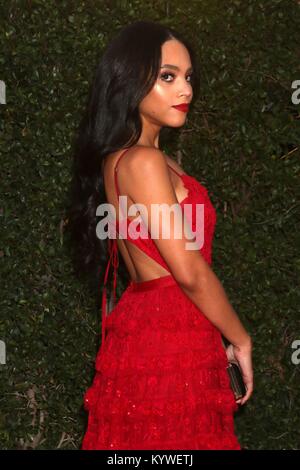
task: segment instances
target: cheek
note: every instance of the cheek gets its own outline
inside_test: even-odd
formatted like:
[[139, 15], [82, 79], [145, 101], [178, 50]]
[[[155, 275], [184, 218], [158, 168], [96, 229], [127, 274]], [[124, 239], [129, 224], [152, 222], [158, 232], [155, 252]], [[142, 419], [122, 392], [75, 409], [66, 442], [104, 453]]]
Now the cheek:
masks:
[[150, 93], [149, 93], [145, 99], [145, 103], [149, 108], [149, 106], [155, 109], [159, 106], [163, 106], [168, 104], [168, 94], [169, 94], [166, 88], [163, 84], [159, 83], [156, 83], [153, 87]]
[[172, 100], [170, 96], [169, 97], [170, 93], [164, 85], [156, 83], [148, 94], [143, 100], [140, 104], [140, 111], [154, 115], [158, 115], [162, 112], [164, 112], [168, 110], [172, 104]]
[[165, 85], [160, 82], [158, 83], [156, 83], [152, 90], [156, 101], [161, 103], [162, 104], [167, 104], [168, 102], [168, 97], [170, 93], [166, 87]]

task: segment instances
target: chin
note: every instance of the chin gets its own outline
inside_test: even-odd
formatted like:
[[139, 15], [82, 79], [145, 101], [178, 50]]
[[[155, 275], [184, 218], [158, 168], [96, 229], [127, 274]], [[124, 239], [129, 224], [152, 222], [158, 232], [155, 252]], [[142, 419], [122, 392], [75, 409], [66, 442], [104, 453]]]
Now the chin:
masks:
[[185, 126], [186, 120], [187, 119], [182, 119], [181, 121], [174, 122], [169, 125], [169, 127], [175, 127], [173, 128], [182, 127], [184, 124]]
[[179, 127], [183, 126], [186, 122], [186, 116], [181, 117], [183, 118], [170, 120], [165, 125], [169, 127]]

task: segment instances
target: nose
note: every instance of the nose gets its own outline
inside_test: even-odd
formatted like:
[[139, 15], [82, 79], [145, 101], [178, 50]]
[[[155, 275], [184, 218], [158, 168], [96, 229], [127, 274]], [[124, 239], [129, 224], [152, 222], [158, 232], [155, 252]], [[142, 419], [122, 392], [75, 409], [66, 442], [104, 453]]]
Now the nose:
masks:
[[179, 85], [178, 90], [178, 96], [184, 96], [188, 98], [190, 98], [193, 94], [193, 92], [192, 85], [185, 80], [187, 79], [182, 79], [182, 80]]

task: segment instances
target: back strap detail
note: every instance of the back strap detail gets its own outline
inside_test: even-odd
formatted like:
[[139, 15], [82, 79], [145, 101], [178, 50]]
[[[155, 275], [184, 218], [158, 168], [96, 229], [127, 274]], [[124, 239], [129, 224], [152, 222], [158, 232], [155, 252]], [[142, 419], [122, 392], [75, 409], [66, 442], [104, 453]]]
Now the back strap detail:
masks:
[[119, 189], [117, 179], [117, 167], [119, 163], [119, 162], [125, 153], [129, 150], [131, 149], [129, 148], [127, 149], [122, 153], [118, 159], [116, 164], [114, 168], [114, 174], [115, 186], [117, 194], [118, 198], [119, 196]]
[[[117, 239], [108, 238], [109, 257], [108, 262], [106, 268], [104, 279], [102, 297], [102, 332], [101, 351], [103, 347], [105, 340], [105, 332], [107, 313], [107, 283], [110, 267], [112, 263], [113, 269], [113, 306], [115, 306], [116, 298], [117, 274], [117, 269], [119, 264], [118, 253]], [[166, 270], [170, 272], [168, 267], [162, 258], [160, 260], [155, 258], [152, 253], [151, 249], [145, 250], [145, 246], [141, 243], [140, 249], [145, 252], [148, 256], [165, 268]], [[119, 189], [117, 179], [117, 167], [120, 160], [123, 156], [130, 148], [127, 148], [120, 156], [118, 159], [114, 169], [114, 178], [116, 190], [119, 199]], [[179, 176], [181, 176], [177, 171], [168, 164], [167, 165]], [[135, 244], [138, 245], [140, 240], [135, 240]]]
[[111, 263], [112, 263], [114, 271], [113, 272], [113, 305], [115, 306], [116, 297], [117, 275], [117, 269], [119, 264], [118, 253], [117, 240], [108, 238], [109, 250], [109, 257], [105, 273], [104, 280], [102, 296], [102, 332], [101, 351], [103, 347], [105, 339], [105, 331], [107, 312], [107, 283], [109, 271]]

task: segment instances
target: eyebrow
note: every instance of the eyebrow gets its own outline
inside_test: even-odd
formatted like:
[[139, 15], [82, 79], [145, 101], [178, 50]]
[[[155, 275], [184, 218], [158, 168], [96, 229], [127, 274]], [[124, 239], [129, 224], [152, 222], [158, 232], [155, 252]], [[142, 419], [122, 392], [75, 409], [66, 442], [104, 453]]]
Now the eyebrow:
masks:
[[[170, 64], [163, 64], [165, 65], [161, 66], [161, 68], [170, 68], [176, 70], [180, 70], [180, 68], [178, 66]], [[187, 70], [187, 72], [192, 71], [193, 71], [193, 67], [189, 67]]]

